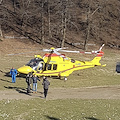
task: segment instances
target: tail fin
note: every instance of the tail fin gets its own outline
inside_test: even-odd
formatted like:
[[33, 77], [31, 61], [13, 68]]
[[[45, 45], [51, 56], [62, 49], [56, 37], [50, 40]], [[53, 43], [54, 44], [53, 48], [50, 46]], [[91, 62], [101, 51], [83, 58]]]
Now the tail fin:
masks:
[[102, 64], [98, 62], [102, 59], [101, 58], [104, 54], [104, 52], [103, 51], [99, 51], [97, 54], [97, 55], [91, 62], [95, 64], [96, 65], [100, 65]]

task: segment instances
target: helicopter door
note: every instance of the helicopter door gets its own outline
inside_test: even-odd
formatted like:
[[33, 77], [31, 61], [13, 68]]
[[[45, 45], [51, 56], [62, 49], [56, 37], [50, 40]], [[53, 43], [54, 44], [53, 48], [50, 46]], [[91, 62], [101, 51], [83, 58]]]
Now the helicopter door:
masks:
[[51, 70], [52, 66], [52, 64], [45, 63], [44, 68], [43, 70], [46, 71], [47, 70]]
[[38, 69], [39, 71], [44, 69], [43, 68], [44, 63], [42, 62], [41, 61], [38, 65], [37, 71]]

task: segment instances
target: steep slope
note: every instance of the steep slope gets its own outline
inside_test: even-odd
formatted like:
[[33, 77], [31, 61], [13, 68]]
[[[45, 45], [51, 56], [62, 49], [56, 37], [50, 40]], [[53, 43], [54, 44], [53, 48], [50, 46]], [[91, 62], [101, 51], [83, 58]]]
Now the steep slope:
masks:
[[36, 52], [42, 49], [42, 46], [36, 43], [31, 42], [27, 40], [29, 42], [26, 42], [26, 38], [24, 41], [24, 39], [20, 40], [22, 39], [12, 39], [14, 38], [8, 39], [9, 38], [6, 39], [0, 38], [1, 39], [0, 42], [0, 55], [5, 55], [17, 53], [19, 54], [28, 52], [28, 53], [33, 51], [37, 51]]
[[110, 47], [115, 48], [120, 48], [120, 35], [119, 37], [120, 31], [120, 1], [118, 0], [91, 0], [93, 1], [85, 0], [73, 0], [75, 1], [57, 0], [48, 1], [36, 0], [32, 1], [20, 0], [12, 1], [14, 0], [4, 0], [0, 5], [0, 27], [5, 35], [11, 34], [15, 36], [23, 36], [28, 37], [30, 41], [33, 41], [40, 44], [44, 42], [48, 45], [52, 45], [58, 47], [60, 47], [63, 40], [64, 38], [65, 42], [65, 46], [72, 46], [80, 48], [83, 48], [84, 44], [87, 43], [93, 43], [102, 44], [104, 43]]

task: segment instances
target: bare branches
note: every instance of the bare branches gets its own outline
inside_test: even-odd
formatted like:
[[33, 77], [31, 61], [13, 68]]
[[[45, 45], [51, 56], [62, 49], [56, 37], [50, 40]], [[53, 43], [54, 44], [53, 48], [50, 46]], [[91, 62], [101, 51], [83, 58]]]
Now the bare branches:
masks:
[[[77, 41], [79, 43], [84, 43], [84, 49], [87, 49], [86, 45], [90, 42], [93, 42], [100, 41], [108, 43], [109, 39], [109, 38], [114, 37], [111, 39], [119, 39], [119, 7], [115, 7], [118, 5], [118, 2], [114, 2], [112, 3], [108, 1], [100, 0], [102, 1], [88, 0], [10, 0], [8, 1], [0, 0], [0, 35], [3, 36], [3, 33], [11, 32], [12, 30], [12, 34], [17, 34], [22, 35], [26, 37], [28, 37], [32, 40], [40, 43], [41, 44], [48, 43], [53, 44], [52, 43], [58, 47], [63, 47], [67, 45], [72, 45], [73, 40]], [[113, 27], [115, 25], [118, 27]], [[114, 32], [111, 31], [114, 30]], [[116, 37], [114, 36], [117, 35]]]

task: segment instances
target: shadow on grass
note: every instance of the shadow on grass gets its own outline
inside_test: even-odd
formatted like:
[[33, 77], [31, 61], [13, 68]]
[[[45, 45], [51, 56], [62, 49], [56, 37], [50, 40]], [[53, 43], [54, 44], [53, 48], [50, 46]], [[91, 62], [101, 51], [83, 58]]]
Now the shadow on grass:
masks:
[[11, 77], [10, 74], [10, 72], [5, 72], [2, 70], [0, 70], [1, 73], [6, 74], [3, 76]]
[[[15, 77], [22, 78], [26, 78], [26, 75], [24, 74], [17, 74], [17, 76]], [[5, 72], [5, 75], [3, 76], [10, 77], [11, 77], [10, 72]]]
[[4, 76], [9, 77], [11, 77], [10, 72], [5, 72], [1, 70], [0, 71], [0, 72], [4, 74]]
[[9, 87], [4, 86], [4, 88], [9, 89], [13, 89], [22, 94], [25, 94], [31, 96], [29, 93], [27, 93], [26, 89], [19, 87], [13, 87], [7, 86]]
[[99, 120], [101, 119], [97, 119], [93, 117], [85, 117], [86, 120]]
[[61, 120], [58, 118], [48, 116], [44, 116], [48, 119], [53, 120]]
[[[44, 116], [48, 119], [53, 120], [61, 120], [58, 118], [48, 116]], [[97, 119], [92, 117], [85, 117], [86, 120], [99, 120], [101, 119]]]
[[2, 79], [0, 79], [2, 81], [12, 83], [12, 80], [10, 81]]

